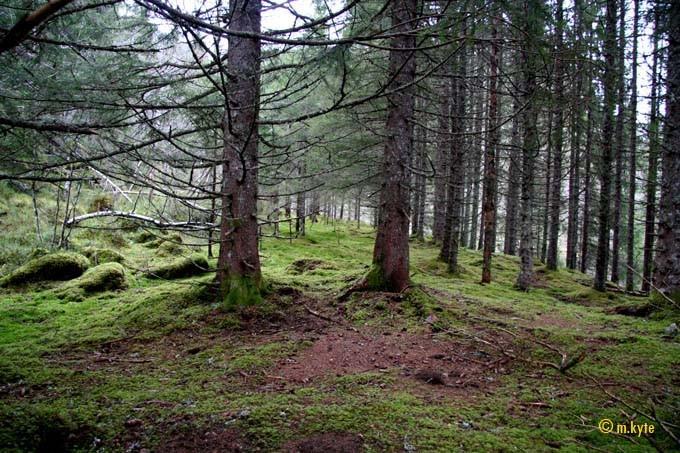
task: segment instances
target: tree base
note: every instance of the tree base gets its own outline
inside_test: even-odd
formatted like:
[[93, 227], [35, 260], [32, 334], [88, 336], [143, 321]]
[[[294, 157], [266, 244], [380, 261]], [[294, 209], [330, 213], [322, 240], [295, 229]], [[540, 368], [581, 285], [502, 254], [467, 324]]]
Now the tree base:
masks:
[[263, 300], [262, 295], [262, 283], [260, 277], [242, 276], [237, 277], [230, 277], [221, 290], [222, 305], [225, 310], [230, 311], [234, 311], [242, 307], [247, 307], [261, 304]]

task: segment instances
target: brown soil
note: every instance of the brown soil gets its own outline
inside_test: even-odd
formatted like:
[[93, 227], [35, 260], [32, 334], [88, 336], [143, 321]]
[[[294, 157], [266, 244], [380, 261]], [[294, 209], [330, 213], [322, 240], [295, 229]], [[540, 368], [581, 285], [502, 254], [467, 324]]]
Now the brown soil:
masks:
[[239, 431], [233, 428], [217, 428], [215, 429], [190, 429], [176, 430], [168, 434], [166, 438], [158, 447], [155, 451], [162, 452], [185, 453], [197, 452], [210, 453], [230, 453], [251, 451], [246, 440], [240, 435]]
[[505, 357], [499, 354], [485, 351], [473, 345], [466, 345], [456, 341], [427, 334], [398, 333], [394, 334], [380, 333], [362, 333], [334, 326], [317, 339], [314, 344], [297, 355], [279, 363], [275, 370], [271, 371], [275, 378], [294, 383], [308, 384], [330, 377], [335, 377], [372, 371], [385, 372], [397, 370], [400, 376], [414, 382], [443, 386], [452, 390], [468, 387], [484, 387], [495, 380], [490, 375], [505, 372]]
[[356, 453], [364, 451], [364, 443], [362, 437], [359, 435], [348, 433], [342, 433], [334, 432], [328, 433], [316, 434], [306, 438], [288, 443], [281, 450], [287, 453]]

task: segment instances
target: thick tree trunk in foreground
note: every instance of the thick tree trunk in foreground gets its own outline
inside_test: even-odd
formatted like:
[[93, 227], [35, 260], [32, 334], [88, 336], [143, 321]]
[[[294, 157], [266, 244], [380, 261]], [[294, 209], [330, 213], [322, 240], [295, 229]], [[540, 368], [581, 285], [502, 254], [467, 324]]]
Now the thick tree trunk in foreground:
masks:
[[413, 51], [400, 49], [414, 49], [416, 45], [415, 35], [411, 32], [416, 26], [415, 21], [417, 6], [417, 0], [396, 0], [391, 3], [392, 27], [395, 35], [391, 40], [389, 75], [390, 83], [388, 89], [402, 88], [397, 92], [388, 95], [388, 111], [383, 166], [383, 179], [380, 204], [381, 212], [373, 255], [373, 267], [369, 273], [366, 282], [371, 289], [380, 289], [399, 292], [405, 289], [409, 283], [409, 187], [410, 175], [409, 164], [411, 160], [413, 140], [412, 124], [414, 109], [413, 83], [415, 79], [415, 55]]
[[[230, 81], [227, 87], [228, 107], [223, 120], [224, 139], [221, 226], [217, 278], [226, 306], [246, 305], [259, 301], [260, 296], [261, 274], [258, 247], [257, 201], [258, 138], [257, 123], [259, 108], [259, 92], [260, 44], [259, 39], [241, 37], [230, 35], [228, 41], [227, 65], [226, 69]], [[229, 29], [260, 34], [261, 4], [259, 0], [231, 0], [230, 4], [231, 18]]]
[[630, 113], [629, 173], [628, 202], [628, 206], [626, 260], [626, 291], [633, 291], [634, 287], [634, 268], [635, 216], [636, 172], [637, 126], [637, 61], [638, 41], [639, 7], [639, 0], [634, 0], [634, 10], [632, 63]]
[[527, 290], [532, 286], [534, 278], [533, 263], [534, 244], [533, 239], [533, 223], [532, 208], [534, 193], [534, 176], [535, 160], [539, 151], [539, 144], [537, 130], [538, 115], [535, 95], [537, 90], [536, 76], [537, 56], [532, 48], [533, 42], [541, 33], [542, 27], [534, 9], [538, 9], [537, 3], [532, 0], [526, 0], [524, 13], [526, 41], [522, 52], [523, 90], [523, 100], [526, 105], [523, 115], [523, 146], [520, 221], [521, 233], [519, 254], [520, 258], [520, 269], [517, 280], [517, 287], [522, 290]]
[[490, 79], [488, 121], [488, 139], [485, 152], [483, 204], [482, 213], [484, 229], [482, 283], [491, 283], [491, 260], [495, 239], [496, 211], [496, 154], [499, 140], [498, 121], [498, 78], [499, 54], [497, 22], [493, 24], [490, 63]]
[[662, 151], [662, 177], [660, 191], [658, 241], [658, 248], [655, 260], [654, 280], [656, 289], [677, 302], [680, 302], [680, 2], [672, 0], [668, 18], [669, 24], [668, 45], [667, 84], [667, 98], [665, 135]]
[[613, 123], [613, 115], [615, 99], [616, 83], [615, 73], [616, 69], [616, 0], [607, 0], [606, 4], [605, 37], [604, 53], [605, 57], [605, 68], [603, 81], [604, 89], [604, 114], [601, 141], [600, 180], [600, 192], [598, 222], [598, 241], [596, 259], [596, 268], [594, 282], [594, 289], [605, 292], [605, 287], [608, 265], [610, 230], [610, 204], [611, 182]]

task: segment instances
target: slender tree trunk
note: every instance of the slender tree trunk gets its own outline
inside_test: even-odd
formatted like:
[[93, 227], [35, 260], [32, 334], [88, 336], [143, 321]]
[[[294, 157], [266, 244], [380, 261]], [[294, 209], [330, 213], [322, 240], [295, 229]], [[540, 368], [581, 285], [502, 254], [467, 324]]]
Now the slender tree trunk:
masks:
[[[297, 194], [296, 199], [296, 225], [295, 229], [297, 237], [305, 236], [306, 232], [306, 194], [304, 190], [300, 189]], [[301, 180], [304, 175], [306, 171], [304, 162], [299, 163], [297, 168], [298, 172], [298, 175]]]
[[625, 68], [625, 0], [620, 0], [619, 14], [620, 22], [619, 30], [617, 84], [617, 116], [615, 128], [615, 148], [614, 152], [615, 158], [614, 203], [612, 217], [612, 231], [613, 236], [612, 241], [611, 264], [611, 281], [615, 283], [619, 282], [620, 233], [622, 197], [622, 190], [624, 151], [623, 135], [625, 110], [624, 102], [625, 92], [625, 82], [624, 78]]
[[598, 241], [596, 259], [596, 269], [594, 283], [594, 289], [605, 292], [605, 286], [608, 266], [610, 231], [610, 208], [612, 155], [613, 119], [616, 85], [616, 27], [617, 9], [616, 0], [606, 0], [606, 7], [604, 55], [605, 61], [605, 68], [603, 81], [604, 89], [604, 113], [602, 133], [600, 168], [600, 193], [598, 219]]
[[449, 96], [448, 81], [442, 83], [440, 98], [438, 122], [437, 147], [436, 154], [436, 165], [434, 183], [434, 212], [433, 239], [435, 243], [442, 243], [444, 238], [444, 231], [446, 220], [447, 193], [449, 162], [450, 132], [450, 101]]
[[665, 134], [662, 152], [662, 174], [660, 191], [658, 241], [658, 248], [655, 260], [654, 282], [657, 290], [669, 297], [676, 302], [680, 304], [680, 1], [671, 1], [668, 16], [668, 57], [666, 82], [667, 86], [667, 98]]
[[494, 246], [496, 217], [496, 156], [499, 139], [498, 122], [498, 72], [499, 60], [498, 31], [498, 22], [495, 18], [492, 28], [492, 38], [490, 60], [490, 76], [488, 122], [488, 137], [485, 155], [484, 170], [484, 196], [482, 212], [484, 231], [482, 283], [491, 283], [491, 259]]
[[566, 101], [563, 94], [564, 90], [564, 69], [563, 54], [564, 50], [563, 37], [564, 16], [563, 11], [563, 0], [558, 0], [556, 15], [556, 43], [555, 76], [554, 90], [556, 103], [554, 114], [555, 119], [553, 145], [554, 147], [552, 185], [550, 204], [550, 229], [546, 262], [547, 269], [556, 271], [558, 262], [558, 245], [560, 224], [563, 146], [564, 117], [563, 108]]
[[[211, 196], [211, 206], [209, 218], [209, 223], [214, 226], [216, 219], [216, 208], [217, 179], [217, 164], [213, 164], [211, 171], [211, 189], [213, 193]], [[213, 227], [208, 229], [208, 257], [213, 259], [213, 236], [214, 232]]]
[[649, 147], [646, 192], [645, 235], [643, 249], [643, 278], [641, 288], [643, 292], [649, 294], [651, 289], [652, 269], [654, 258], [654, 252], [656, 213], [656, 192], [657, 186], [659, 135], [659, 98], [658, 94], [659, 74], [659, 25], [660, 15], [659, 8], [655, 7], [654, 17], [653, 48], [652, 81], [650, 102], [651, 106], [648, 134]]
[[634, 257], [635, 235], [635, 211], [636, 175], [637, 137], [637, 65], [639, 14], [639, 0], [633, 0], [634, 8], [633, 39], [631, 87], [630, 114], [629, 174], [628, 203], [626, 263], [626, 291], [633, 291], [634, 287], [634, 270], [635, 262]]
[[567, 229], [566, 260], [567, 269], [577, 269], [577, 255], [578, 233], [580, 180], [582, 120], [584, 67], [582, 60], [583, 56], [582, 47], [584, 14], [582, 0], [576, 0], [575, 5], [574, 19], [575, 39], [574, 45], [576, 58], [574, 65], [576, 81], [576, 86], [572, 96], [572, 109], [571, 116], [572, 124], [569, 177], [568, 185], [569, 189]]
[[590, 221], [591, 209], [591, 185], [592, 181], [591, 172], [592, 148], [593, 134], [592, 130], [593, 126], [592, 97], [593, 95], [592, 84], [589, 90], [586, 135], [584, 174], [584, 192], [583, 215], [581, 251], [580, 271], [585, 274], [588, 268], [589, 252], [590, 230], [591, 223]]
[[[257, 302], [260, 297], [261, 274], [258, 247], [257, 201], [258, 167], [258, 136], [257, 123], [259, 108], [260, 82], [260, 43], [259, 38], [229, 35], [226, 70], [231, 80], [227, 88], [227, 109], [223, 121], [224, 140], [220, 248], [216, 278], [227, 307]], [[230, 0], [231, 19], [229, 25], [230, 29], [255, 35], [260, 33], [261, 13], [261, 0]]]
[[409, 246], [408, 242], [409, 224], [409, 187], [410, 173], [408, 164], [411, 160], [413, 137], [412, 125], [414, 110], [413, 83], [415, 79], [416, 62], [414, 52], [399, 49], [414, 49], [417, 43], [414, 34], [417, 6], [417, 0], [395, 0], [391, 3], [392, 29], [395, 35], [391, 40], [389, 75], [391, 89], [403, 87], [403, 89], [388, 95], [388, 112], [383, 166], [383, 182], [381, 190], [381, 214], [374, 249], [373, 268], [367, 277], [367, 283], [372, 288], [400, 292], [409, 285]]
[[518, 97], [514, 98], [511, 143], [509, 154], [509, 164], [508, 187], [506, 205], [504, 253], [510, 255], [515, 255], [517, 251], [517, 211], [519, 207], [519, 192], [521, 176], [521, 170], [520, 163], [521, 156], [520, 117], [520, 105]]
[[547, 255], [548, 231], [550, 226], [549, 219], [552, 182], [553, 154], [553, 138], [552, 134], [554, 118], [554, 111], [552, 105], [548, 115], [548, 129], [546, 134], [548, 138], [545, 174], [545, 188], [543, 203], [543, 218], [541, 234], [539, 242], [541, 244], [539, 257], [541, 261], [545, 263]]
[[[472, 141], [472, 151], [471, 156], [472, 160], [471, 171], [469, 177], [472, 181], [472, 204], [470, 209], [471, 213], [471, 226], [469, 246], [473, 250], [477, 243], [479, 202], [480, 196], [480, 184], [481, 176], [480, 171], [482, 152], [482, 141], [481, 137], [483, 124], [482, 121], [482, 115], [477, 114], [474, 123], [474, 137]], [[475, 107], [475, 112], [481, 112], [483, 103], [482, 96], [478, 95]]]

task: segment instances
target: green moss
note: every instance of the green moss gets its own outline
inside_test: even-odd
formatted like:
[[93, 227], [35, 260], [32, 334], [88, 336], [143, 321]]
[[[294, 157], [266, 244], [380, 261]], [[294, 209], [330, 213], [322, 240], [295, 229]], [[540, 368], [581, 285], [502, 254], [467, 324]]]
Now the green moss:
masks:
[[381, 290], [386, 288], [387, 282], [380, 266], [374, 264], [370, 269], [366, 275], [365, 279], [368, 289], [375, 290]]
[[229, 276], [222, 289], [223, 308], [228, 311], [232, 311], [242, 307], [248, 307], [258, 305], [262, 303], [261, 281], [261, 277], [257, 276]]
[[156, 252], [158, 256], [175, 256], [180, 255], [184, 252], [185, 248], [179, 243], [172, 241], [163, 241], [158, 247]]
[[127, 283], [125, 270], [121, 264], [113, 262], [101, 264], [88, 270], [80, 277], [69, 282], [63, 287], [56, 291], [58, 297], [74, 301], [81, 300], [86, 295], [100, 292], [125, 289], [127, 287]]
[[87, 258], [79, 254], [66, 252], [60, 252], [47, 255], [37, 258], [31, 260], [7, 276], [0, 280], [0, 286], [16, 286], [34, 282], [56, 280], [69, 280], [80, 276], [89, 267], [89, 262]]
[[91, 262], [94, 266], [105, 263], [113, 262], [118, 263], [124, 263], [125, 257], [121, 254], [111, 249], [91, 247], [87, 247], [82, 250], [83, 255], [89, 258]]
[[174, 279], [180, 278], [184, 278], [203, 274], [209, 270], [209, 265], [207, 259], [202, 255], [195, 254], [190, 256], [179, 258], [169, 263], [159, 265], [150, 269], [145, 275], [149, 278]]

